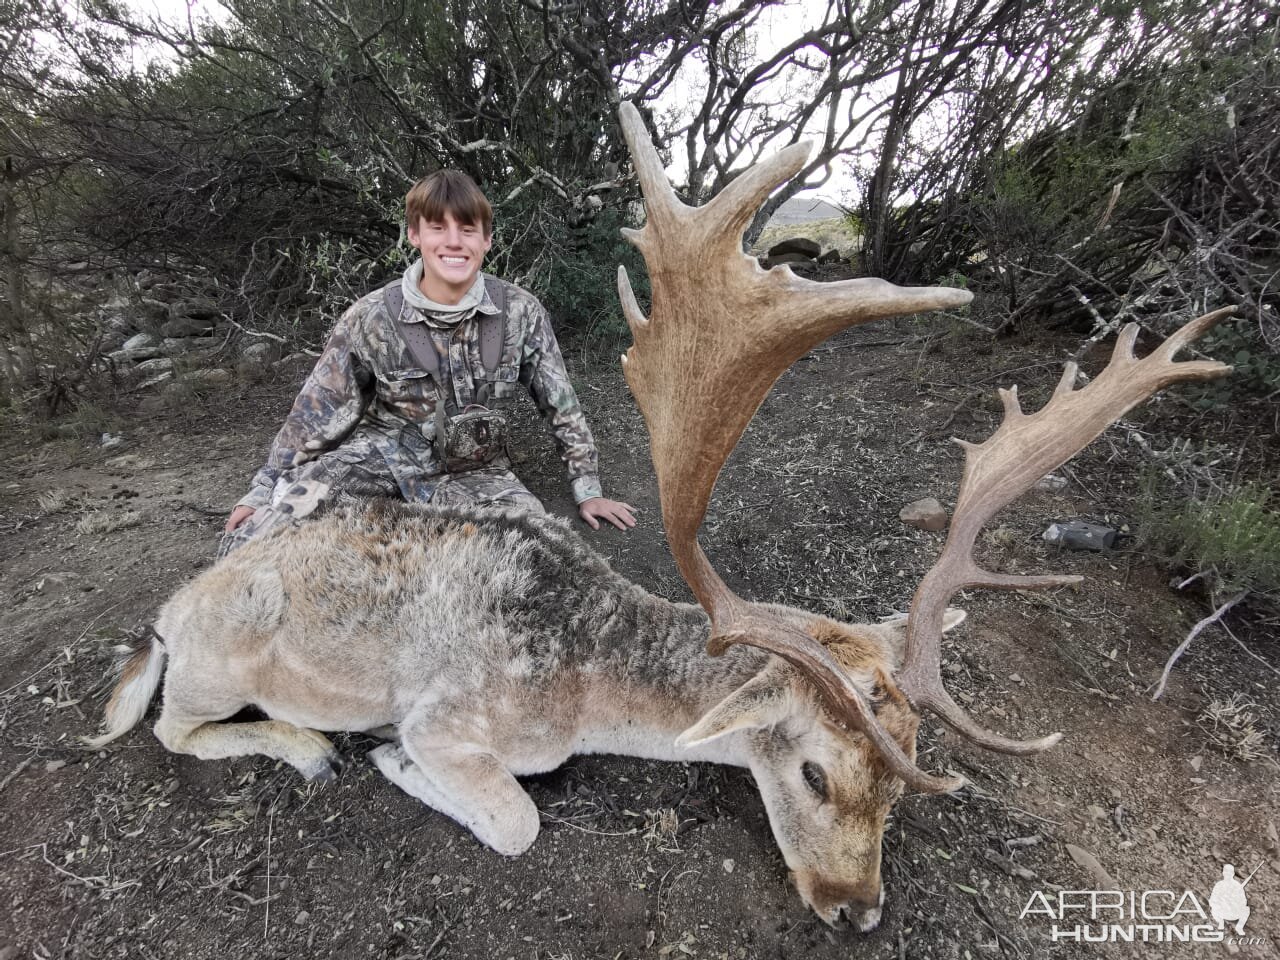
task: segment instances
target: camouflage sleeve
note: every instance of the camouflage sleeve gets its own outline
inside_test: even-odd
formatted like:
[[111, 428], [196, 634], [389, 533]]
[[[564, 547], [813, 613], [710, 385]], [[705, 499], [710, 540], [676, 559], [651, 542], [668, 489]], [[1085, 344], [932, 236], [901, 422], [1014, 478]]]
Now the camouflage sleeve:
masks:
[[[519, 376], [521, 381], [530, 392], [543, 418], [548, 422], [561, 457], [566, 465], [576, 503], [602, 495], [599, 477], [598, 454], [593, 437], [568, 376], [560, 349], [545, 309], [535, 299], [519, 305], [529, 311], [524, 320], [529, 324]], [[508, 310], [517, 307], [513, 302]]]
[[338, 446], [358, 424], [372, 397], [375, 380], [369, 365], [361, 351], [357, 329], [364, 307], [358, 303], [347, 311], [335, 326], [318, 361], [303, 385], [282, 427], [272, 443], [266, 463], [253, 477], [250, 492], [237, 504], [257, 508], [267, 504], [279, 474]]

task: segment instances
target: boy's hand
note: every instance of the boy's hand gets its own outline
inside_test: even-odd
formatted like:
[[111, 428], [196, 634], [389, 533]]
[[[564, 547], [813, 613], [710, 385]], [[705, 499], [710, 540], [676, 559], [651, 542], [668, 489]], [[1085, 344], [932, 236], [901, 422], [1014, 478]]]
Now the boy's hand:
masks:
[[635, 508], [628, 504], [601, 497], [596, 497], [584, 501], [578, 505], [582, 519], [593, 529], [600, 529], [599, 520], [604, 519], [623, 531], [636, 525], [634, 513]]
[[225, 532], [232, 532], [254, 514], [255, 508], [241, 505], [234, 508], [224, 527]]

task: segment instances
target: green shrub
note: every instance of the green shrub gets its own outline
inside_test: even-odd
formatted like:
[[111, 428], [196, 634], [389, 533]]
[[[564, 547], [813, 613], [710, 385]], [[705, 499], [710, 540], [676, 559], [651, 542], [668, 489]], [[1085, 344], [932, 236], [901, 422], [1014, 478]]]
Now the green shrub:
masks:
[[1221, 585], [1231, 591], [1247, 590], [1280, 598], [1280, 513], [1269, 503], [1270, 492], [1258, 484], [1247, 484], [1203, 502], [1191, 500], [1179, 505], [1157, 491], [1157, 483], [1147, 484], [1145, 538], [1147, 547], [1174, 565], [1202, 572], [1213, 571]]

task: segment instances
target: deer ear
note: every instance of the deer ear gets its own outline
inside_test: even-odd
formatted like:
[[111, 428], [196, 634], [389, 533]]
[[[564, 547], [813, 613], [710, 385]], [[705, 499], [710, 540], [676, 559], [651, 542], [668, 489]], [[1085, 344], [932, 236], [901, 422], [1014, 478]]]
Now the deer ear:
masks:
[[[906, 628], [909, 617], [905, 614], [897, 614], [877, 625], [882, 635], [889, 640], [896, 656], [900, 657], [905, 642]], [[960, 608], [948, 607], [944, 614], [942, 632], [946, 633], [963, 623], [967, 617], [967, 612]]]
[[680, 747], [690, 747], [702, 744], [738, 730], [763, 728], [773, 725], [787, 714], [788, 689], [785, 683], [767, 669], [748, 681], [711, 709], [700, 719], [676, 738], [675, 744]]

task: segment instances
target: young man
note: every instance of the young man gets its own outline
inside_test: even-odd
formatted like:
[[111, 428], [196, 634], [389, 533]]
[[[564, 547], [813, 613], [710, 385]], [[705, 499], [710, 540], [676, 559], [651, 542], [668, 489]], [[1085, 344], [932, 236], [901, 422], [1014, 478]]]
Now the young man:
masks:
[[492, 209], [471, 178], [457, 171], [437, 171], [415, 184], [406, 197], [407, 237], [422, 256], [401, 279], [358, 300], [338, 322], [245, 497], [236, 506], [225, 526], [224, 553], [288, 520], [299, 520], [340, 494], [396, 497], [419, 502], [516, 506], [542, 513], [542, 505], [511, 471], [505, 445], [507, 410], [519, 382], [529, 390], [553, 433], [583, 519], [597, 530], [602, 519], [623, 530], [635, 525], [633, 507], [601, 496], [596, 448], [568, 376], [546, 312], [537, 299], [519, 287], [480, 273], [483, 257], [491, 245]]

